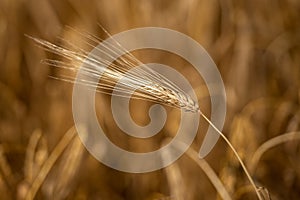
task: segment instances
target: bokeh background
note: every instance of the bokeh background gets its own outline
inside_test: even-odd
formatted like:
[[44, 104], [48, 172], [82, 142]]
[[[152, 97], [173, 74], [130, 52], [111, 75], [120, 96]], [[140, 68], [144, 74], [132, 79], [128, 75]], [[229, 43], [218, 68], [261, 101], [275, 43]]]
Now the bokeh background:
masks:
[[[84, 41], [86, 32], [105, 39], [107, 37], [99, 24], [112, 34], [136, 27], [156, 26], [174, 29], [188, 35], [200, 43], [209, 53], [219, 68], [226, 87], [227, 97], [227, 120], [223, 131], [241, 156], [258, 186], [264, 187], [269, 193], [272, 199], [300, 199], [300, 149], [299, 145], [300, 111], [300, 0], [244, 0], [240, 1], [226, 0], [180, 0], [167, 1], [159, 0], [92, 0], [88, 1], [70, 0], [0, 0], [0, 199], [7, 199], [153, 199], [220, 199], [219, 195], [206, 175], [207, 170], [203, 169], [188, 155], [184, 155], [170, 167], [146, 174], [128, 174], [111, 169], [96, 161], [83, 147], [74, 130], [71, 108], [72, 84], [52, 79], [48, 76], [58, 76], [62, 71], [40, 63], [45, 58], [65, 60], [59, 56], [46, 52], [24, 34], [65, 46], [67, 41], [90, 50]], [[256, 199], [255, 194], [239, 163], [224, 141], [220, 139], [215, 148], [205, 160], [216, 173], [233, 199]], [[126, 136], [116, 128], [109, 110], [109, 96], [99, 95], [98, 116], [99, 120], [105, 127], [110, 138], [121, 147], [138, 152], [145, 148], [149, 151], [160, 146], [163, 136], [147, 141], [136, 140]], [[188, 78], [200, 97], [205, 91], [205, 87], [201, 89], [201, 77], [197, 77], [191, 67], [176, 57], [157, 52], [145, 51], [136, 54], [141, 59], [177, 65], [174, 67]], [[133, 118], [140, 124], [147, 124], [147, 110], [149, 106], [146, 102], [132, 101]], [[168, 108], [168, 123], [161, 134], [172, 136], [178, 125], [178, 112]], [[208, 124], [201, 120], [202, 125], [197, 138], [191, 148], [197, 152]], [[258, 161], [253, 158], [258, 148], [267, 141], [273, 148], [267, 146], [264, 153]], [[204, 97], [201, 106], [209, 116], [209, 101]], [[286, 137], [280, 137], [275, 141], [270, 139], [289, 133]]]

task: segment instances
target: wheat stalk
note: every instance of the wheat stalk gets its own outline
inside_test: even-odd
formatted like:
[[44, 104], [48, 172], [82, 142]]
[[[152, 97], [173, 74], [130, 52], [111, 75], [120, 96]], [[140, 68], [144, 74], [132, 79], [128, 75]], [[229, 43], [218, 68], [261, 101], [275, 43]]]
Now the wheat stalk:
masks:
[[[56, 45], [45, 40], [32, 37], [27, 35], [43, 48], [47, 51], [61, 56], [68, 60], [69, 62], [47, 59], [43, 60], [43, 63], [52, 66], [76, 72], [80, 69], [76, 66], [80, 66], [83, 62], [85, 65], [81, 69], [81, 73], [89, 77], [97, 78], [101, 77], [101, 82], [89, 81], [85, 79], [76, 79], [70, 76], [61, 75], [58, 77], [50, 77], [55, 79], [83, 85], [95, 90], [100, 93], [107, 94], [111, 94], [111, 91], [115, 91], [114, 95], [128, 98], [145, 100], [151, 102], [162, 104], [171, 107], [182, 109], [187, 112], [198, 112], [222, 137], [234, 153], [241, 165], [246, 175], [254, 189], [259, 199], [262, 200], [263, 198], [260, 193], [245, 165], [236, 150], [227, 138], [209, 119], [200, 109], [197, 101], [193, 100], [189, 95], [165, 77], [151, 69], [138, 60], [138, 59], [125, 49], [115, 40], [115, 44], [103, 44], [106, 51], [98, 49], [107, 56], [111, 58], [119, 51], [125, 52], [127, 53], [120, 58], [115, 60], [116, 64], [110, 63], [109, 61], [97, 56], [89, 56], [87, 51], [78, 47], [72, 43], [62, 38], [63, 41], [72, 47], [72, 49]], [[95, 47], [93, 43], [97, 44], [104, 40], [102, 40], [92, 35], [85, 33], [83, 34], [77, 31], [85, 37], [84, 42], [91, 47]], [[123, 81], [119, 82], [119, 87], [115, 87], [116, 81], [120, 80], [128, 70], [139, 65], [138, 70], [133, 70]], [[102, 28], [109, 35], [109, 33]], [[133, 94], [131, 92], [135, 90]]]

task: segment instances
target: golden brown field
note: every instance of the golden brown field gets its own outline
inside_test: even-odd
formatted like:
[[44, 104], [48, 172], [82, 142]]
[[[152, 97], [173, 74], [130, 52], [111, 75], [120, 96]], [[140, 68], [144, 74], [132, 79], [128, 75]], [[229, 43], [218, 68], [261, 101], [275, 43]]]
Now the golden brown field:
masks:
[[[197, 137], [188, 152], [169, 167], [149, 173], [139, 174], [124, 173], [105, 166], [92, 157], [81, 143], [74, 128], [72, 113], [72, 84], [50, 78], [49, 76], [58, 77], [66, 71], [46, 65], [40, 61], [48, 58], [57, 60], [66, 61], [63, 57], [46, 51], [25, 35], [43, 39], [66, 47], [66, 40], [88, 51], [92, 49], [85, 42], [87, 32], [104, 39], [108, 37], [98, 24], [100, 24], [111, 34], [138, 27], [153, 26], [169, 28], [184, 33], [200, 43], [209, 53], [218, 67], [226, 87], [227, 103], [226, 123], [222, 131], [233, 145], [244, 162], [264, 199], [300, 199], [300, 41], [300, 0], [243, 0], [239, 1], [223, 0], [216, 1], [186, 0], [92, 0], [88, 1], [70, 0], [0, 0], [0, 199], [106, 199], [115, 200], [128, 199], [133, 200], [176, 199], [194, 200], [203, 199], [221, 199], [220, 187], [215, 188], [214, 183], [220, 179], [231, 199], [257, 199], [255, 192], [237, 159], [221, 137], [212, 152], [203, 161], [196, 157], [208, 124], [201, 118]], [[177, 109], [167, 108], [168, 120], [159, 136], [145, 141], [134, 139], [124, 134], [115, 126], [110, 109], [110, 95], [97, 94], [97, 112], [99, 121], [106, 129], [108, 137], [121, 148], [136, 152], [145, 152], [160, 148], [166, 135], [173, 136], [178, 127], [179, 113]], [[198, 96], [202, 97], [200, 104], [201, 110], [209, 115], [210, 105], [203, 82], [190, 65], [180, 58], [165, 52], [146, 50], [133, 53], [143, 62], [159, 62], [171, 65], [189, 79]], [[131, 100], [132, 118], [140, 125], [147, 125], [149, 103], [139, 100]], [[213, 171], [217, 176], [212, 179], [208, 178]]]

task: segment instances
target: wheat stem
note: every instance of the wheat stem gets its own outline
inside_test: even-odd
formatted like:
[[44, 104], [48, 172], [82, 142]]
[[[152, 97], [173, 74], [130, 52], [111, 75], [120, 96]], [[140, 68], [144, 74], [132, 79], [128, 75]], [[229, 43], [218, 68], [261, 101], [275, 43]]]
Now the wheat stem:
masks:
[[212, 122], [201, 112], [200, 113], [200, 114], [218, 133], [221, 136], [231, 149], [235, 155], [242, 167], [247, 177], [254, 189], [259, 199], [259, 200], [263, 200], [263, 199], [257, 188], [257, 187], [249, 172], [244, 163], [240, 157], [238, 153], [231, 143], [227, 138]]
[[299, 140], [300, 138], [300, 131], [295, 131], [297, 132], [292, 132], [283, 134], [270, 139], [261, 145], [255, 152], [252, 157], [251, 163], [251, 167], [252, 171], [254, 171], [260, 159], [265, 152], [271, 148], [283, 143], [294, 140]]
[[35, 179], [34, 180], [27, 194], [25, 199], [28, 200], [34, 199], [34, 198], [45, 179], [49, 173], [54, 164], [62, 153], [63, 153], [66, 148], [75, 136], [76, 132], [74, 125], [73, 127], [68, 130], [58, 144], [57, 144], [52, 152], [48, 158], [44, 163]]

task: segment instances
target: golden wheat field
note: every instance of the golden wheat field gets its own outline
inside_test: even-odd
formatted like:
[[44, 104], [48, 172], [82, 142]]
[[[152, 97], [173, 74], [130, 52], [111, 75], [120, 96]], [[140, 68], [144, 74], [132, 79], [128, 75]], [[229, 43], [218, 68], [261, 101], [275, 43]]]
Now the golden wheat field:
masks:
[[[89, 0], [85, 1], [73, 0], [0, 0], [0, 199], [54, 199], [155, 200], [242, 199], [285, 200], [300, 199], [300, 0], [210, 0]], [[162, 27], [178, 31], [191, 37], [205, 48], [215, 62], [222, 77], [226, 91], [226, 120], [222, 132], [236, 150], [248, 171], [250, 179], [227, 142], [221, 136], [210, 154], [202, 160], [198, 156], [198, 152], [209, 124], [201, 117], [196, 138], [188, 150], [172, 164], [164, 168], [148, 173], [129, 173], [116, 170], [106, 166], [93, 157], [86, 149], [79, 138], [74, 125], [72, 110], [72, 94], [73, 84], [59, 79], [63, 74], [74, 78], [75, 73], [64, 69], [61, 65], [79, 67], [81, 62], [67, 60], [65, 56], [53, 53], [37, 43], [33, 38], [38, 38], [63, 47], [67, 47], [75, 52], [81, 50], [88, 52], [97, 45], [97, 41], [91, 44], [91, 36], [103, 39], [120, 32], [139, 27]], [[98, 121], [104, 127], [107, 137], [121, 148], [134, 152], [143, 153], [158, 149], [169, 139], [174, 137], [180, 123], [180, 109], [165, 106], [168, 119], [165, 125], [158, 135], [143, 140], [126, 135], [120, 130], [115, 122], [110, 109], [111, 95], [96, 93], [96, 105]], [[207, 89], [201, 76], [196, 73], [194, 68], [183, 59], [169, 52], [150, 49], [132, 51], [134, 56], [142, 62], [156, 62], [171, 66], [189, 80], [198, 98], [201, 111], [209, 117], [211, 106]], [[131, 99], [129, 107], [133, 120], [143, 127], [149, 123], [149, 108], [153, 103], [139, 99]], [[52, 67], [50, 61], [58, 61]]]

